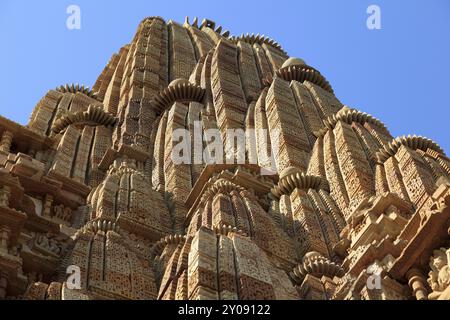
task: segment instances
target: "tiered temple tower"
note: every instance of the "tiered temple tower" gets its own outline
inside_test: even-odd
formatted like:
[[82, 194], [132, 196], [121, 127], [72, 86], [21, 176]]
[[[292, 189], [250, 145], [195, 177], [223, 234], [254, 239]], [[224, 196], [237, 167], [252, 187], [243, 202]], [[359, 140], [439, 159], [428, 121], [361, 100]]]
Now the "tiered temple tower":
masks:
[[[68, 85], [49, 91], [35, 107], [28, 125], [23, 126], [0, 116], [0, 299], [389, 299], [450, 299], [450, 160], [436, 143], [426, 138], [413, 136], [394, 138], [380, 120], [342, 104], [323, 75], [301, 59], [289, 57], [275, 41], [259, 34], [234, 37], [210, 20], [178, 23], [151, 16], [142, 21], [133, 40], [112, 57], [92, 89], [77, 85]], [[243, 129], [247, 134], [244, 164], [189, 162], [177, 165], [172, 156], [177, 144], [172, 135], [179, 129], [187, 129], [192, 161], [197, 151], [209, 147], [195, 136], [207, 139], [209, 129], [218, 129], [225, 142], [230, 129]], [[273, 150], [274, 175], [261, 175], [271, 158], [268, 153]], [[79, 271], [79, 283], [67, 283], [67, 270]]]

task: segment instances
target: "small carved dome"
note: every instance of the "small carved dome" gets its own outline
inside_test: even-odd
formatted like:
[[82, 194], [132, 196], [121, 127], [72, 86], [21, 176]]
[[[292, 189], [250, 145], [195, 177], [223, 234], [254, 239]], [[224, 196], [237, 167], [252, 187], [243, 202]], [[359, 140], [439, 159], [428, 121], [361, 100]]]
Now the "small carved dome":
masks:
[[161, 113], [175, 102], [187, 103], [190, 102], [202, 102], [206, 91], [202, 87], [195, 85], [191, 83], [186, 79], [180, 78], [172, 81], [168, 87], [155, 96], [151, 102], [153, 107]]
[[323, 258], [322, 254], [321, 254], [317, 252], [313, 251], [306, 254], [305, 255], [303, 258], [303, 263], [308, 264], [314, 261], [320, 259], [318, 258]]
[[302, 263], [293, 270], [290, 275], [297, 285], [301, 284], [307, 275], [311, 275], [320, 278], [324, 276], [331, 278], [344, 276], [345, 272], [341, 266], [331, 261], [318, 252], [308, 252], [304, 257]]
[[310, 82], [333, 94], [335, 94], [330, 84], [326, 79], [319, 71], [312, 67], [304, 64], [303, 60], [295, 58], [289, 58], [283, 65], [280, 69], [276, 71], [274, 75], [270, 75], [263, 80], [264, 86], [270, 86], [273, 81], [275, 76], [280, 78], [286, 81], [297, 81], [302, 83], [306, 81]]
[[286, 68], [291, 66], [302, 65], [306, 65], [305, 61], [299, 58], [291, 57], [290, 58], [286, 60], [282, 66], [282, 68]]
[[326, 179], [316, 176], [307, 175], [302, 172], [298, 169], [294, 167], [291, 167], [286, 169], [281, 173], [279, 182], [271, 191], [271, 196], [278, 200], [283, 195], [289, 195], [297, 188], [303, 190], [315, 189], [316, 190], [323, 190], [329, 192], [330, 188], [328, 183]]

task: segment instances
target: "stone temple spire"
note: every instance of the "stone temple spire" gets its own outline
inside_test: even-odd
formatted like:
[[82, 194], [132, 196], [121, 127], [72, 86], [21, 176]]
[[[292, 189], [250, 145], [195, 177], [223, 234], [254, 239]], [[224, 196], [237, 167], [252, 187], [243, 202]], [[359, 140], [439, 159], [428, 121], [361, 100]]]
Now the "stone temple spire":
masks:
[[[66, 84], [48, 92], [36, 106], [26, 127], [0, 117], [0, 299], [242, 299], [450, 299], [449, 267], [450, 161], [438, 144], [424, 137], [410, 136], [394, 138], [379, 119], [342, 104], [324, 75], [312, 66], [315, 62], [289, 56], [276, 41], [258, 33], [235, 36], [211, 20], [186, 19], [183, 24], [151, 16], [140, 23], [133, 39], [113, 55], [92, 88], [77, 84]], [[241, 145], [226, 145], [240, 139], [236, 132], [244, 133]]]

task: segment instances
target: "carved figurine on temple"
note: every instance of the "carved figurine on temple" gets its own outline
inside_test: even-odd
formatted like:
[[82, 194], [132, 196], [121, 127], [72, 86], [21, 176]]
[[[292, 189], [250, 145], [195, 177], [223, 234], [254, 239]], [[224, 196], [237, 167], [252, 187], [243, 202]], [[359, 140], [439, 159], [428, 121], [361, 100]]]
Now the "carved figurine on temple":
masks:
[[438, 300], [445, 299], [450, 297], [450, 249], [440, 248], [439, 250], [435, 250], [432, 255], [430, 259], [430, 266], [431, 270], [429, 273], [428, 283], [429, 283], [432, 290], [428, 297], [431, 300]]

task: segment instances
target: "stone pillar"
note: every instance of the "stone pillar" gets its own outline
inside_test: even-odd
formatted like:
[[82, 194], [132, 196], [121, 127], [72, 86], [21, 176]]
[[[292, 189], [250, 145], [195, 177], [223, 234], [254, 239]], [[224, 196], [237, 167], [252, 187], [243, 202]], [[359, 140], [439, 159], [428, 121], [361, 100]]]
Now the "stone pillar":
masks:
[[8, 153], [10, 152], [13, 136], [13, 134], [9, 131], [4, 131], [1, 138], [0, 143], [0, 151], [2, 151]]
[[408, 280], [408, 283], [412, 290], [414, 295], [415, 296], [417, 300], [427, 300], [428, 296], [426, 286], [426, 280], [424, 276], [423, 275], [422, 271], [416, 268], [413, 268], [408, 271], [406, 275]]

